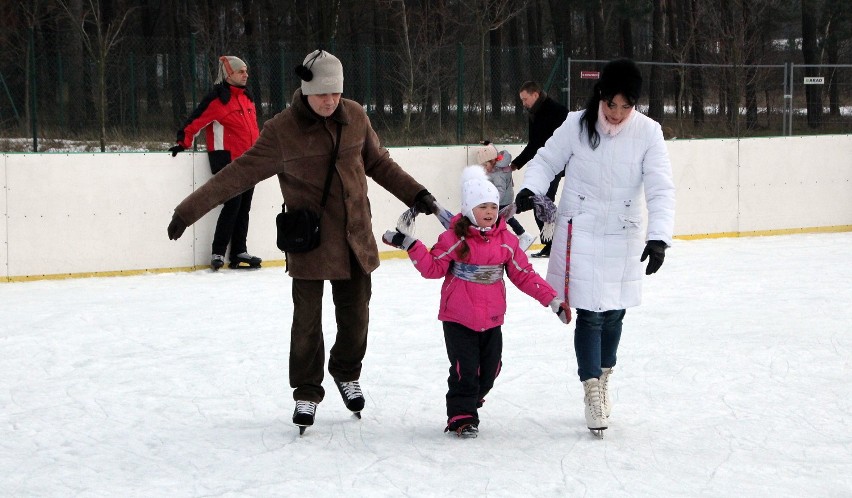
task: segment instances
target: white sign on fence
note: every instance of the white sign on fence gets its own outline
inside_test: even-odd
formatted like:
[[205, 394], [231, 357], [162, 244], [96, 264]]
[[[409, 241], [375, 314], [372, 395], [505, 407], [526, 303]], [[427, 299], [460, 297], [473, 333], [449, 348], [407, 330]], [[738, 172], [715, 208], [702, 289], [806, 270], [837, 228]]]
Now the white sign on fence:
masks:
[[804, 77], [804, 84], [816, 84], [820, 85], [824, 84], [824, 77]]

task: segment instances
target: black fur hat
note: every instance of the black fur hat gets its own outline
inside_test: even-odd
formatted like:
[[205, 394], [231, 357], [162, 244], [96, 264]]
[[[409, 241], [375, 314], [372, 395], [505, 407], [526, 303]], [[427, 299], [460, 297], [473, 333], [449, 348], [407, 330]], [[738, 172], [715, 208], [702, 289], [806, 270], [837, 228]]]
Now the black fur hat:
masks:
[[628, 59], [617, 59], [609, 62], [602, 68], [601, 75], [597, 85], [600, 100], [609, 100], [619, 94], [623, 94], [630, 104], [634, 104], [638, 101], [642, 88], [642, 78], [641, 73], [636, 63]]

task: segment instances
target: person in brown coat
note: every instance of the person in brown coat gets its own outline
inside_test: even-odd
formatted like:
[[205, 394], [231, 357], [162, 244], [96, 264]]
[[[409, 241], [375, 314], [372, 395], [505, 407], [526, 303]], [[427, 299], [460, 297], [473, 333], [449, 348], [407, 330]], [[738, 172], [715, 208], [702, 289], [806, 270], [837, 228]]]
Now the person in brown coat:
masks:
[[322, 329], [322, 298], [325, 280], [330, 281], [337, 325], [336, 341], [329, 351], [328, 369], [348, 408], [359, 417], [365, 402], [358, 380], [366, 350], [372, 273], [379, 265], [378, 249], [372, 229], [367, 184], [367, 176], [408, 206], [414, 206], [422, 213], [430, 214], [438, 210], [435, 198], [396, 163], [381, 145], [361, 104], [341, 97], [343, 89], [343, 68], [341, 62], [329, 52], [318, 50], [308, 55], [296, 71], [302, 80], [301, 87], [294, 93], [291, 105], [265, 123], [258, 139], [246, 153], [236, 159], [178, 205], [168, 229], [169, 239], [177, 240], [186, 228], [222, 202], [276, 174], [287, 209], [312, 209], [319, 214], [322, 195], [337, 132], [341, 129], [339, 149], [327, 203], [322, 211], [319, 246], [309, 252], [286, 254], [287, 271], [292, 278], [293, 318], [291, 332], [289, 375], [296, 406], [292, 420], [301, 430], [313, 424], [317, 405], [325, 397], [322, 385], [325, 354]]

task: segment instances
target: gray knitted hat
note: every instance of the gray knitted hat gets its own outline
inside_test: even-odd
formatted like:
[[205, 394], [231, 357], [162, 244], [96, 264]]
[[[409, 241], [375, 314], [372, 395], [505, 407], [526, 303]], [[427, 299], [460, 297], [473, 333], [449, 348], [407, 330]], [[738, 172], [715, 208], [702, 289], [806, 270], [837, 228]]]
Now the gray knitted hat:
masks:
[[339, 59], [331, 54], [322, 50], [316, 50], [307, 55], [302, 65], [296, 67], [296, 73], [302, 80], [301, 84], [302, 94], [307, 95], [338, 93], [343, 93], [343, 82], [344, 78], [342, 65]]

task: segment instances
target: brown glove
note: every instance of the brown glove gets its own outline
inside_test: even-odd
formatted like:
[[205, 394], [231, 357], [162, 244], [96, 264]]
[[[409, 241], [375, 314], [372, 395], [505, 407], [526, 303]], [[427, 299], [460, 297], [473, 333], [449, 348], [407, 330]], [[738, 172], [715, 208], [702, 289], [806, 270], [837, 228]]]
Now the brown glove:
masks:
[[187, 227], [186, 223], [181, 219], [177, 213], [174, 213], [171, 221], [168, 226], [167, 230], [168, 236], [170, 240], [175, 240], [179, 239], [186, 229]]

